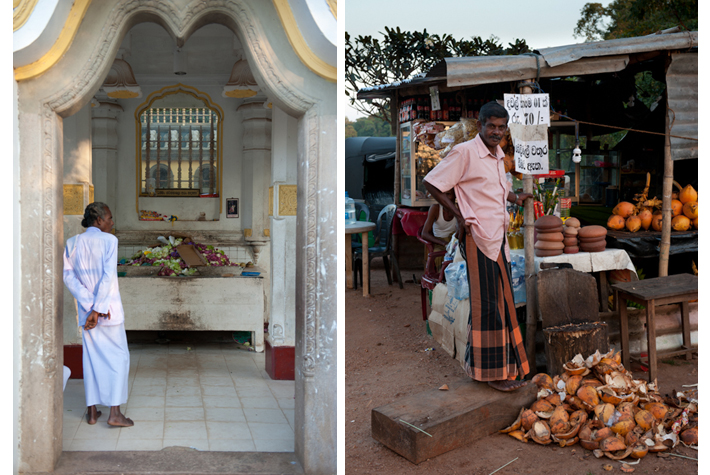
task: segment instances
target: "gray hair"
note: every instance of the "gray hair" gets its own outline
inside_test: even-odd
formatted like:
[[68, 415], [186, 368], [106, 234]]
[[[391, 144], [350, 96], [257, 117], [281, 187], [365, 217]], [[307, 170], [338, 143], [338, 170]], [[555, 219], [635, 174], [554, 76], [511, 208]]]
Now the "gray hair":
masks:
[[87, 228], [94, 225], [99, 217], [104, 218], [109, 207], [104, 203], [100, 202], [93, 202], [87, 206], [84, 213], [84, 217], [81, 223], [82, 227]]

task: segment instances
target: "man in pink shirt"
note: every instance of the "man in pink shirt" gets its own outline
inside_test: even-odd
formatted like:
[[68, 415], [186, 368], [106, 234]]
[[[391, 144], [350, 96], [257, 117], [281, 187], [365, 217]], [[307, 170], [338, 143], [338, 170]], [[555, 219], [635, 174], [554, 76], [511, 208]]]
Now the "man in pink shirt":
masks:
[[[456, 216], [459, 224], [457, 234], [463, 256], [467, 263], [471, 306], [468, 327], [468, 340], [465, 355], [465, 371], [475, 380], [488, 382], [491, 387], [503, 391], [511, 391], [527, 384], [522, 379], [530, 370], [517, 320], [512, 293], [509, 250], [506, 238], [507, 216], [506, 201], [520, 205], [532, 194], [517, 195], [510, 191], [505, 171], [504, 154], [499, 144], [507, 130], [508, 112], [496, 102], [489, 102], [480, 109], [477, 125], [479, 133], [473, 140], [457, 145], [424, 179], [425, 187], [438, 202]], [[445, 195], [451, 188], [455, 191], [458, 207]]]

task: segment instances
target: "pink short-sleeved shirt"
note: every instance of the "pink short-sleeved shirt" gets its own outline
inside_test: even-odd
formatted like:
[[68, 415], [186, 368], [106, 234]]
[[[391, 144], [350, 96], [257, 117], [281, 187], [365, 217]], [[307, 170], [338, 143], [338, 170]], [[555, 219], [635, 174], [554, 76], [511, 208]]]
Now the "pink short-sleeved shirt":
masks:
[[509, 217], [506, 208], [506, 204], [510, 185], [506, 177], [503, 150], [498, 146], [494, 157], [478, 134], [473, 140], [455, 146], [437, 166], [426, 175], [425, 180], [443, 192], [454, 189], [460, 210], [477, 246], [489, 259], [496, 261], [503, 241], [505, 241], [506, 259], [510, 261], [509, 249], [505, 235]]

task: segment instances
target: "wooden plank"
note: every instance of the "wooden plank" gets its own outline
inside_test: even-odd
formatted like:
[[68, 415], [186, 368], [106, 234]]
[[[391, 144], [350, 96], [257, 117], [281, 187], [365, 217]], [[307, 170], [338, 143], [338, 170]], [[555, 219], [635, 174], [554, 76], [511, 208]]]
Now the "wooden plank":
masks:
[[679, 274], [670, 276], [660, 277], [638, 281], [614, 284], [613, 288], [615, 288], [637, 298], [645, 300], [660, 299], [670, 297], [695, 291], [697, 292], [698, 286], [698, 277], [690, 274]]
[[542, 328], [555, 326], [566, 325], [573, 323], [584, 323], [598, 321], [599, 317], [596, 284], [595, 278], [588, 274], [570, 269], [556, 269], [542, 271], [537, 274], [537, 308], [542, 320]]
[[[390, 404], [373, 409], [371, 419], [372, 437], [411, 462], [418, 464], [424, 461], [492, 434], [510, 425], [516, 418], [523, 406], [527, 407], [535, 401], [537, 388], [533, 383], [515, 391], [506, 393], [491, 389], [487, 384], [470, 380], [462, 380], [448, 384], [450, 388], [447, 392], [436, 389], [405, 397]], [[403, 423], [401, 419], [427, 432], [431, 437], [422, 432]]]
[[683, 347], [687, 349], [686, 356], [686, 360], [692, 360], [692, 351], [688, 350], [691, 348], [690, 324], [689, 317], [689, 302], [684, 300], [681, 304], [681, 321], [683, 337]]
[[656, 378], [657, 374], [657, 364], [656, 343], [655, 320], [655, 302], [651, 299], [647, 304], [646, 310], [647, 318], [646, 327], [647, 325], [647, 340], [649, 364], [649, 382], [653, 382]]
[[657, 352], [657, 359], [661, 359], [669, 357], [684, 355], [691, 355], [691, 359], [693, 353], [698, 353], [698, 347], [690, 347], [688, 348], [683, 348], [675, 350], [666, 350]]

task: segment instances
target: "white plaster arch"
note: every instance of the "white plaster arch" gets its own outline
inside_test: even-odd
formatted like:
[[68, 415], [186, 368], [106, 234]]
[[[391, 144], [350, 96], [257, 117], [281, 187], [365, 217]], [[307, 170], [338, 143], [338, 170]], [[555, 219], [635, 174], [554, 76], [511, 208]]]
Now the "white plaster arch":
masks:
[[[20, 448], [19, 467], [22, 472], [50, 472], [61, 454], [61, 378], [57, 377], [62, 345], [61, 311], [63, 290], [62, 277], [62, 118], [72, 115], [91, 100], [109, 71], [122, 40], [133, 25], [146, 21], [159, 23], [176, 38], [185, 39], [200, 26], [213, 22], [222, 23], [239, 36], [256, 79], [278, 106], [299, 119], [299, 223], [297, 233], [297, 297], [301, 304], [297, 309], [296, 400], [308, 400], [318, 417], [296, 416], [296, 453], [307, 473], [331, 473], [335, 471], [336, 403], [330, 391], [319, 390], [312, 382], [322, 377], [335, 382], [335, 281], [326, 277], [336, 273], [336, 243], [334, 227], [336, 181], [334, 167], [336, 129], [335, 120], [335, 89], [300, 62], [281, 29], [265, 30], [259, 15], [276, 18], [272, 3], [259, 0], [120, 0], [115, 2], [92, 2], [73, 43], [63, 58], [41, 76], [18, 82], [20, 171], [21, 240], [36, 243], [30, 251], [25, 247], [18, 268], [23, 280], [15, 324], [21, 327], [21, 396], [21, 414], [31, 414], [21, 419], [18, 440]], [[318, 95], [323, 90], [333, 90], [333, 99], [324, 102]], [[325, 437], [332, 439], [332, 445], [322, 443]]]
[[[305, 83], [303, 75], [317, 77], [306, 70], [293, 53], [290, 64], [286, 64], [275, 52], [260, 20], [247, 0], [192, 0], [179, 11], [172, 2], [165, 0], [120, 0], [109, 10], [99, 2], [93, 2], [79, 30], [88, 29], [87, 21], [101, 24], [100, 30], [104, 32], [82, 65], [63, 58], [50, 71], [36, 79], [28, 80], [40, 84], [48, 80], [58, 86], [43, 89], [56, 91], [43, 101], [62, 118], [71, 115], [86, 104], [99, 88], [110, 69], [114, 58], [126, 33], [136, 24], [149, 21], [159, 24], [179, 43], [184, 43], [194, 31], [209, 23], [220, 23], [232, 30], [244, 46], [245, 56], [257, 80], [273, 101], [293, 115], [299, 116], [316, 104], [317, 100], [306, 92], [293, 87], [292, 83]], [[289, 71], [294, 65], [300, 66], [296, 82]], [[94, 11], [100, 8], [104, 9], [103, 18], [94, 19]], [[77, 37], [69, 50], [76, 48]], [[72, 56], [69, 51], [65, 57]]]

